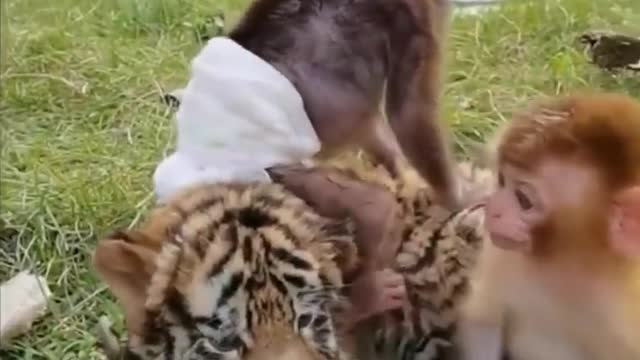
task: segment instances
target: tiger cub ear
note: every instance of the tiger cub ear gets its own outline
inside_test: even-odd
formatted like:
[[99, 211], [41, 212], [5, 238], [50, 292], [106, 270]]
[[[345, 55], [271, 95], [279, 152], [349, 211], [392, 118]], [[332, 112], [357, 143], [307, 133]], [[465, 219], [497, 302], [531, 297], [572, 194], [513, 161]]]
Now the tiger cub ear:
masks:
[[99, 242], [93, 257], [93, 264], [101, 279], [106, 282], [114, 295], [125, 311], [127, 325], [129, 332], [141, 334], [143, 328], [144, 320], [144, 307], [146, 295], [146, 289], [150, 282], [151, 276], [155, 269], [155, 260], [158, 250], [143, 234], [135, 231], [117, 231]]

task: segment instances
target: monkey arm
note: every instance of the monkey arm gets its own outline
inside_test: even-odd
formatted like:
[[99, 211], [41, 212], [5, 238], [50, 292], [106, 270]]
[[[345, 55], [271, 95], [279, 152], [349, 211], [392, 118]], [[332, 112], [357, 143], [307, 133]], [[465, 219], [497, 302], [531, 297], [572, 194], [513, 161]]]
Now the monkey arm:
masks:
[[491, 302], [491, 297], [486, 294], [474, 294], [464, 306], [462, 313], [457, 336], [460, 347], [461, 360], [500, 360], [502, 355], [502, 351], [504, 347], [502, 330], [503, 326], [501, 319], [499, 305], [495, 302]]
[[302, 166], [286, 166], [269, 169], [269, 173], [275, 182], [279, 183], [309, 204], [319, 215], [334, 218], [350, 217], [356, 225], [356, 244], [362, 257], [363, 266], [373, 269], [379, 269], [388, 266], [392, 261], [400, 242], [400, 211], [393, 195], [382, 187], [371, 184], [352, 177], [345, 173], [337, 170], [326, 168], [306, 168]]
[[439, 74], [440, 52], [435, 45], [437, 40], [433, 34], [415, 35], [400, 52], [395, 55], [395, 60], [392, 64], [387, 86], [386, 107], [391, 128], [396, 135], [401, 149], [410, 162], [435, 190], [443, 202], [451, 208], [456, 208], [461, 204], [453, 171], [452, 161], [448, 145], [438, 120]]
[[342, 269], [344, 278], [349, 285], [346, 290], [351, 306], [339, 316], [341, 329], [348, 332], [359, 322], [372, 316], [402, 306], [406, 301], [406, 290], [403, 276], [389, 269], [397, 253], [401, 238], [401, 225], [400, 210], [394, 196], [385, 188], [357, 179], [344, 172], [326, 168], [309, 168], [288, 166], [268, 170], [272, 178], [309, 204], [320, 215], [333, 218], [350, 218], [355, 225], [355, 241], [360, 260], [356, 269]]
[[462, 360], [500, 360], [504, 349], [503, 338], [505, 308], [501, 294], [502, 287], [498, 285], [501, 278], [496, 267], [498, 255], [490, 244], [486, 243], [481, 253], [481, 257], [477, 267], [472, 274], [470, 293], [461, 308], [461, 316], [457, 334]]
[[463, 321], [460, 325], [460, 331], [458, 335], [461, 342], [460, 352], [462, 360], [501, 360], [503, 347], [502, 340], [502, 332], [500, 327], [492, 325], [479, 324], [472, 321]]

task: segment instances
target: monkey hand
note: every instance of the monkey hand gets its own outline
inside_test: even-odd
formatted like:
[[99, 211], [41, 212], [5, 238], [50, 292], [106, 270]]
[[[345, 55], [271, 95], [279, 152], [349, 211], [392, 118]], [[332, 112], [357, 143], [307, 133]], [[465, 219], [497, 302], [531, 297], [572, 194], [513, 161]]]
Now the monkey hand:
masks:
[[350, 296], [354, 310], [358, 313], [354, 318], [355, 323], [376, 315], [381, 314], [390, 310], [400, 308], [407, 303], [407, 293], [405, 285], [404, 277], [400, 274], [390, 269], [385, 269], [365, 274], [355, 280], [350, 290]]

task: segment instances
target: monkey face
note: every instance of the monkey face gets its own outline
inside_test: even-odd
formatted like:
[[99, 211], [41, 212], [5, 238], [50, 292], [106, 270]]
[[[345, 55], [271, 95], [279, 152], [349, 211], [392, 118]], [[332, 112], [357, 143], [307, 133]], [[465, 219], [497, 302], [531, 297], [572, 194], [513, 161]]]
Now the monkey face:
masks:
[[499, 173], [497, 190], [488, 198], [485, 224], [493, 243], [497, 246], [506, 250], [515, 250], [528, 251], [532, 249], [536, 240], [536, 229], [549, 224], [554, 217], [558, 217], [558, 213], [564, 212], [563, 222], [570, 223], [565, 210], [569, 209], [579, 219], [586, 220], [587, 212], [582, 209], [593, 201], [593, 194], [602, 193], [601, 189], [596, 189], [597, 179], [593, 171], [586, 167], [573, 164], [569, 161], [565, 161], [546, 159], [531, 171], [526, 171], [508, 164], [501, 165]]
[[498, 186], [494, 193], [487, 199], [485, 225], [495, 246], [508, 250], [527, 250], [531, 248], [531, 230], [541, 220], [544, 209], [540, 196], [535, 185], [528, 181], [529, 177], [521, 171], [509, 166], [504, 166], [498, 174]]

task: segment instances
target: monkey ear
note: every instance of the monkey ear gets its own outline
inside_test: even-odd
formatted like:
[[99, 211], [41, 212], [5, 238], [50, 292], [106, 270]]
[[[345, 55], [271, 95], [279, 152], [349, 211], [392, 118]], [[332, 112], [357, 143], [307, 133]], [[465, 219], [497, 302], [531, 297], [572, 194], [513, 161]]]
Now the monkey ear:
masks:
[[127, 326], [130, 333], [141, 334], [145, 318], [144, 304], [146, 297], [146, 289], [150, 282], [151, 276], [155, 269], [155, 258], [157, 251], [143, 242], [137, 241], [145, 238], [135, 231], [119, 231], [99, 242], [96, 249], [93, 259], [94, 266], [99, 275], [108, 285], [111, 291], [124, 309], [126, 317]]
[[621, 255], [627, 257], [640, 257], [640, 186], [636, 186], [627, 189], [615, 198], [611, 212], [609, 224], [610, 226], [610, 237], [613, 249]]

